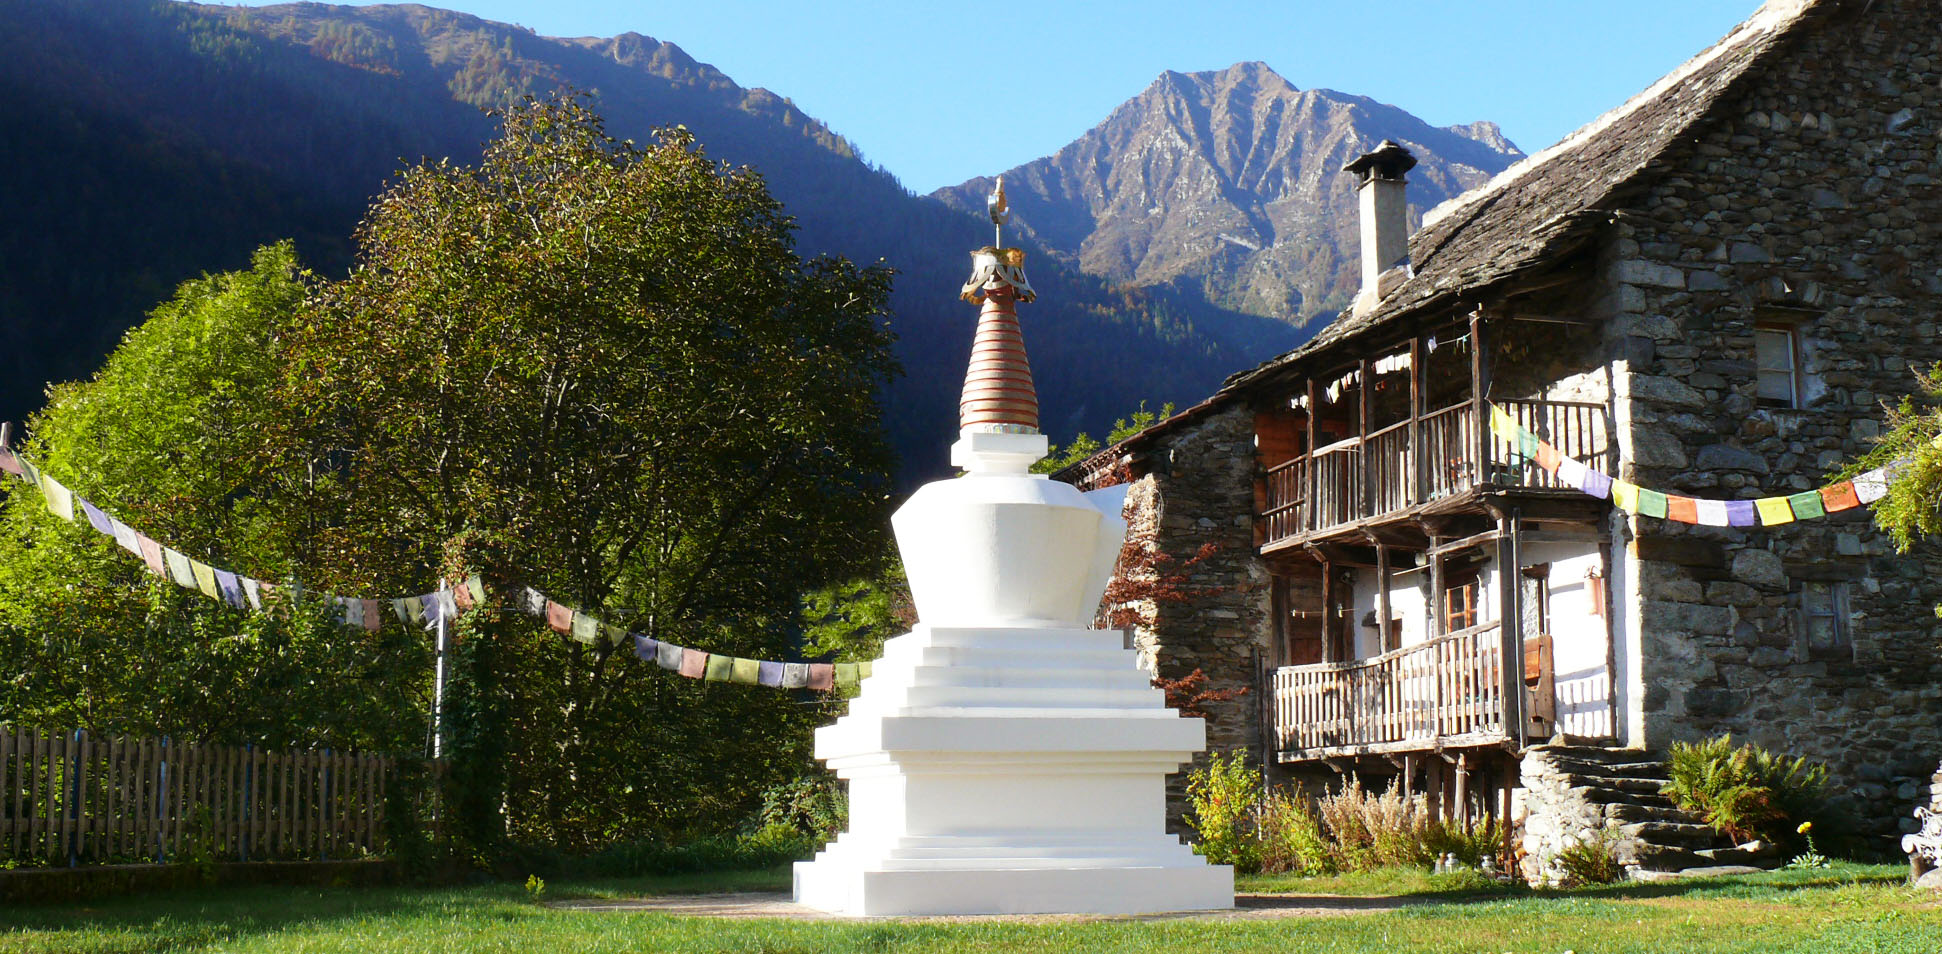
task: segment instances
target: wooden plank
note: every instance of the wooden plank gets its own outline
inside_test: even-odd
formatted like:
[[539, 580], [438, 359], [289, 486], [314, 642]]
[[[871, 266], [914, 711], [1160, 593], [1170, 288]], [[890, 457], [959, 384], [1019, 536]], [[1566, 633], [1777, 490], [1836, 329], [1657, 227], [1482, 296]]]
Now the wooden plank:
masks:
[[14, 836], [16, 829], [16, 814], [13, 809], [16, 800], [14, 792], [18, 785], [14, 760], [16, 732], [10, 726], [0, 725], [0, 855], [10, 855], [15, 853]]

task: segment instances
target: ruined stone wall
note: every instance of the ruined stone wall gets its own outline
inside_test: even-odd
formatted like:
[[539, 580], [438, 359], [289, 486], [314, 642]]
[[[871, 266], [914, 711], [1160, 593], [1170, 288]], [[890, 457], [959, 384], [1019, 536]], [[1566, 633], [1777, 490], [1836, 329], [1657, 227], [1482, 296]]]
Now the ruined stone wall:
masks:
[[[1659, 489], [1721, 499], [1794, 493], [1823, 485], [1831, 471], [1869, 449], [1883, 415], [1881, 405], [1915, 389], [1914, 369], [1942, 361], [1942, 243], [1935, 225], [1942, 215], [1942, 40], [1928, 2], [1890, 0], [1815, 30], [1726, 101], [1687, 153], [1619, 218], [1609, 275], [1616, 282], [1618, 382], [1629, 479]], [[1648, 746], [1724, 732], [1828, 761], [1845, 807], [1878, 836], [1907, 821], [1942, 743], [1942, 627], [1931, 608], [1942, 600], [1942, 547], [1899, 556], [1862, 510], [1770, 529], [1693, 527], [1649, 518], [1629, 519], [1640, 597], [1641, 714]], [[1797, 321], [1804, 353], [1805, 399], [1799, 410], [1766, 410], [1756, 404], [1754, 326], [1762, 320]], [[1799, 623], [1801, 591], [1810, 582], [1846, 587], [1849, 645], [1812, 646]]]

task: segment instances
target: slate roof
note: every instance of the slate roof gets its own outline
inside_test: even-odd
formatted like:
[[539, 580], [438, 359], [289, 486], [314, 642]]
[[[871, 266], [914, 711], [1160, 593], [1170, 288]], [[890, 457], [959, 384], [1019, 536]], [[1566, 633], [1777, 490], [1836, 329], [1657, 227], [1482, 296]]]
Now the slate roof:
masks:
[[1752, 66], [1778, 51], [1792, 35], [1840, 4], [1840, 0], [1771, 0], [1717, 43], [1619, 107], [1471, 191], [1430, 212], [1408, 244], [1414, 274], [1372, 310], [1359, 315], [1345, 313], [1303, 346], [1228, 378], [1215, 399], [1280, 376], [1314, 355], [1413, 313], [1440, 306], [1550, 265], [1591, 238], [1672, 149], [1686, 140]]

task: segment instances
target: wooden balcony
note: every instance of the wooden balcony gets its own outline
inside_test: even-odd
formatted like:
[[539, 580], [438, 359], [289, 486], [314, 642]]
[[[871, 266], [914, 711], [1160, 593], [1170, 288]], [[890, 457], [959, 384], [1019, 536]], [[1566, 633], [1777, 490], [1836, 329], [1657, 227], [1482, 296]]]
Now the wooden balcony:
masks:
[[[1464, 402], [1327, 446], [1267, 470], [1261, 548], [1268, 551], [1347, 526], [1428, 509], [1481, 489], [1569, 490], [1544, 471], [1523, 461], [1514, 447], [1479, 426], [1479, 404]], [[1609, 473], [1616, 463], [1604, 404], [1550, 401], [1505, 401], [1499, 403], [1523, 426], [1584, 463]]]
[[1504, 639], [1493, 621], [1362, 660], [1279, 668], [1273, 675], [1274, 726], [1278, 759], [1284, 763], [1322, 758], [1492, 745], [1511, 740], [1516, 719], [1534, 719], [1530, 730], [1543, 734], [1554, 716], [1549, 636], [1533, 640], [1523, 649], [1523, 665], [1508, 674], [1511, 679], [1524, 678], [1514, 689], [1524, 696], [1505, 696]]

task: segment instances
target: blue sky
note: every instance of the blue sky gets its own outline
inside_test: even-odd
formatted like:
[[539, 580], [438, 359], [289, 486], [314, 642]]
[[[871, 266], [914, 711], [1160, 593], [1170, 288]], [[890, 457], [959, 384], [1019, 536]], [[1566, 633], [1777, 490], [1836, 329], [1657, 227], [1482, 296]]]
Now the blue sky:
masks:
[[1439, 0], [1156, 3], [1146, 0], [993, 4], [906, 2], [811, 3], [746, 0], [658, 3], [622, 0], [427, 0], [431, 4], [526, 26], [550, 36], [610, 35], [631, 31], [672, 42], [746, 86], [768, 86], [851, 140], [866, 156], [920, 193], [1050, 155], [1169, 69], [1184, 72], [1218, 69], [1239, 61], [1262, 60], [1299, 88], [1323, 87], [1374, 97], [1441, 125], [1492, 119], [1525, 151], [1538, 150], [1620, 102], [1722, 36], [1759, 6], [1756, 0]]

